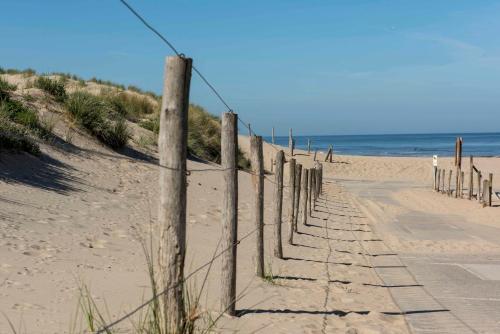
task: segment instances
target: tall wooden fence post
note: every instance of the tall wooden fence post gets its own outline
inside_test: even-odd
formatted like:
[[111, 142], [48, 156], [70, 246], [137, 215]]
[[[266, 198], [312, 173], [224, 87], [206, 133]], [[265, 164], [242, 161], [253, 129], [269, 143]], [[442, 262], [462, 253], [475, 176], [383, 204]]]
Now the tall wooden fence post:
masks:
[[470, 200], [471, 200], [473, 195], [473, 161], [473, 157], [471, 154], [470, 159], [470, 163], [469, 180], [468, 198]]
[[477, 201], [480, 202], [481, 202], [481, 180], [482, 178], [481, 171], [478, 170], [477, 173], [477, 181], [478, 185], [477, 196]]
[[159, 194], [160, 198], [159, 211], [160, 237], [160, 250], [159, 257], [161, 278], [160, 283], [161, 290], [166, 292], [163, 296], [163, 314], [164, 324], [169, 332], [176, 333], [183, 325], [185, 317], [183, 290], [185, 254], [186, 250], [186, 205], [187, 201], [186, 188], [187, 126], [192, 59], [174, 56], [166, 58], [163, 96], [160, 117], [159, 137], [158, 141], [159, 149]]
[[272, 129], [272, 144], [275, 144], [275, 130], [273, 126]]
[[251, 136], [250, 140], [251, 144], [250, 151], [252, 171], [252, 178], [254, 189], [254, 220], [256, 231], [256, 276], [263, 278], [264, 276], [264, 171], [262, 137], [260, 136]]
[[489, 194], [489, 180], [485, 178], [483, 181], [483, 190], [482, 201], [483, 207], [487, 206], [489, 202], [488, 196]]
[[451, 184], [452, 174], [452, 170], [449, 170], [448, 179], [448, 196], [451, 196], [452, 194]]
[[310, 154], [311, 150], [311, 141], [309, 137], [308, 140], [308, 145], [307, 143], [308, 147], [308, 154]]
[[299, 215], [300, 208], [301, 186], [302, 167], [301, 163], [296, 165], [295, 186], [295, 210], [294, 219], [293, 230], [296, 234], [297, 230], [297, 226]]
[[277, 258], [281, 259], [283, 258], [282, 241], [282, 212], [283, 190], [283, 177], [284, 157], [284, 153], [281, 149], [276, 155], [276, 165], [275, 180], [274, 203], [274, 238], [275, 236], [274, 245], [274, 254]]
[[237, 115], [231, 112], [222, 114], [221, 138], [221, 165], [223, 169], [224, 182], [223, 191], [222, 218], [222, 239], [221, 246], [225, 251], [222, 256], [221, 299], [221, 310], [232, 316], [236, 314], [235, 310], [236, 296], [236, 281], [238, 214], [238, 191], [237, 156], [238, 149], [237, 142]]
[[460, 198], [463, 198], [464, 196], [463, 192], [464, 186], [465, 172], [463, 171], [461, 171], [460, 186]]
[[437, 192], [440, 192], [440, 179], [441, 173], [440, 169], [437, 169], [436, 174], [437, 172], [437, 181], [436, 188]]
[[294, 148], [293, 137], [292, 128], [290, 128], [289, 131], [289, 145], [290, 157], [293, 157], [294, 155]]
[[295, 209], [294, 211], [295, 197], [295, 178], [296, 160], [292, 158], [289, 161], [289, 182], [288, 186], [289, 194], [289, 226], [288, 243], [291, 245], [293, 242], [293, 233], [294, 215]]
[[312, 203], [311, 216], [312, 214], [312, 209], [314, 209], [315, 211], [316, 205], [315, 207], [316, 201], [316, 181], [317, 177], [316, 176], [317, 170], [314, 166], [312, 169], [311, 167], [312, 174], [311, 181], [312, 185], [311, 186], [311, 191]]
[[308, 213], [307, 213], [308, 193], [308, 187], [309, 169], [304, 168], [303, 171], [302, 192], [302, 198], [303, 196], [302, 205], [302, 209], [301, 222], [303, 226], [307, 225], [307, 217]]
[[493, 189], [492, 185], [493, 179], [493, 173], [489, 173], [489, 182], [488, 187], [489, 185], [488, 192], [489, 193], [488, 200], [488, 206], [492, 207], [492, 197]]
[[309, 216], [311, 216], [312, 212], [311, 204], [312, 200], [312, 185], [314, 170], [314, 168], [310, 168], [309, 170], [308, 177], [308, 206]]
[[442, 169], [441, 172], [442, 176], [441, 174], [442, 189], [442, 193], [445, 193], [445, 169]]

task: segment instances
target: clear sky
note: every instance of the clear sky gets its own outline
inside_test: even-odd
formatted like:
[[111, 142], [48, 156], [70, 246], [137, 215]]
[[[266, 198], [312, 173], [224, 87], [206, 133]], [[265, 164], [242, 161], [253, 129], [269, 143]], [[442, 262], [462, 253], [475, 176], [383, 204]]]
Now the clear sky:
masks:
[[[289, 1], [150, 1], [128, 0], [141, 13], [183, 53], [193, 58], [195, 64], [214, 84], [237, 113], [262, 135], [269, 135], [271, 126], [275, 126], [278, 134], [286, 134], [288, 127], [293, 127], [296, 134], [346, 134], [499, 131], [500, 121], [500, 1], [462, 0], [403, 0], [381, 1], [371, 0]], [[32, 67], [41, 72], [52, 71], [70, 72], [89, 78], [93, 76], [160, 92], [162, 87], [164, 57], [172, 52], [149, 31], [117, 0], [64, 1], [60, 0], [0, 0], [0, 66], [18, 68]], [[191, 100], [216, 115], [225, 109], [193, 73]]]

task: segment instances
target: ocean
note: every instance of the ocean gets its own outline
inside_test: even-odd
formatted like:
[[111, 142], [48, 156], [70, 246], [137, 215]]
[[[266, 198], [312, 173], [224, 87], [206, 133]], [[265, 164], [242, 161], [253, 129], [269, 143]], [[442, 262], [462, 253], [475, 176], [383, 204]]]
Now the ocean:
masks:
[[[304, 150], [307, 150], [307, 140], [311, 138], [311, 144], [312, 150], [327, 151], [330, 144], [332, 144], [334, 149], [334, 154], [347, 155], [378, 156], [431, 156], [435, 154], [442, 156], [454, 156], [455, 140], [460, 135], [463, 139], [463, 156], [473, 155], [474, 156], [500, 156], [500, 133], [471, 133], [463, 134], [454, 133], [450, 134], [406, 134], [384, 135], [336, 135], [314, 136], [295, 136], [296, 148]], [[277, 145], [288, 146], [288, 137], [279, 136], [274, 138]], [[271, 137], [266, 137], [265, 140], [271, 143]]]

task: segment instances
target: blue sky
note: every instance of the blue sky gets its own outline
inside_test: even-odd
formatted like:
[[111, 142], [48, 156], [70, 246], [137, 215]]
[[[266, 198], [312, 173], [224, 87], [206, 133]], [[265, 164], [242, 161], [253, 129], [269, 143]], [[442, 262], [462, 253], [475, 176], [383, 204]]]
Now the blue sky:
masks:
[[[328, 1], [128, 1], [139, 11], [183, 53], [193, 58], [195, 64], [214, 84], [229, 103], [258, 133], [269, 135], [273, 125], [279, 134], [285, 134], [291, 126], [297, 134], [357, 134], [498, 131], [500, 120], [500, 1], [463, 0], [375, 1], [348, 0]], [[41, 72], [54, 71], [70, 72], [89, 78], [93, 76], [161, 92], [164, 57], [172, 52], [116, 0], [56, 1], [0, 1], [0, 66], [19, 68], [32, 67]], [[191, 100], [215, 114], [224, 111], [224, 107], [193, 73]]]

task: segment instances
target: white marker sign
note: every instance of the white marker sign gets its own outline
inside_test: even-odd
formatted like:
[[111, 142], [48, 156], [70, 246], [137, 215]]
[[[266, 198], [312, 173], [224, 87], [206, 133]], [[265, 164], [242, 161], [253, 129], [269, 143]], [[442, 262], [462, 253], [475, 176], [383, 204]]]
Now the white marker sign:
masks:
[[437, 155], [433, 155], [433, 166], [437, 167], [438, 165], [438, 157]]

